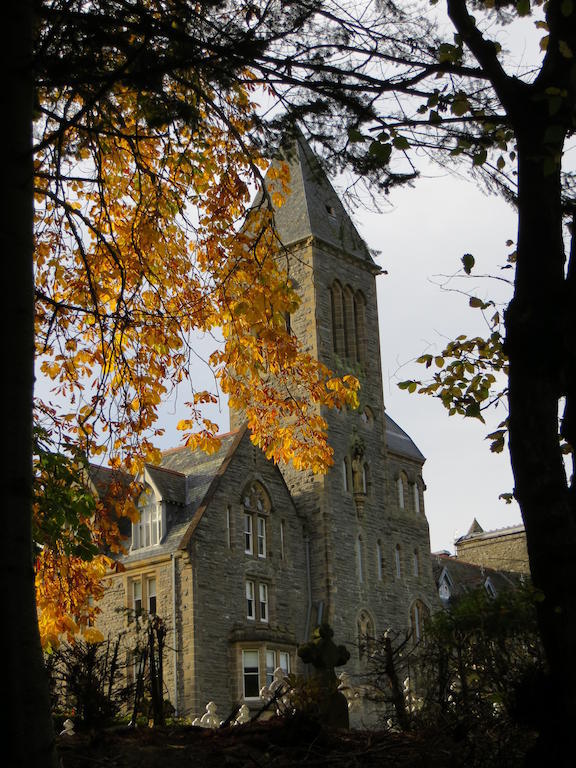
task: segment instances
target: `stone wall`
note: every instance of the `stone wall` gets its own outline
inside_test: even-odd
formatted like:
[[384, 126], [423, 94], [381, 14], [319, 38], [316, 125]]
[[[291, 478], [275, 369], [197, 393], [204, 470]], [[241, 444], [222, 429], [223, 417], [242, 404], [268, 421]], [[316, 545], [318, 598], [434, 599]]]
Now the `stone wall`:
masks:
[[456, 554], [457, 558], [471, 563], [491, 568], [529, 574], [530, 570], [529, 566], [525, 531], [516, 529], [512, 532], [504, 530], [499, 531], [485, 532], [477, 536], [464, 537], [456, 542]]

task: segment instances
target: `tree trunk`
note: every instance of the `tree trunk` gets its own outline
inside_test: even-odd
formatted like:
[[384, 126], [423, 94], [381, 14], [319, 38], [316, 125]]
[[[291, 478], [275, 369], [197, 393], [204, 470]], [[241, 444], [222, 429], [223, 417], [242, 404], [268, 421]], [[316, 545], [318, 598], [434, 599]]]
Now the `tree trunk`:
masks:
[[31, 529], [32, 492], [32, 405], [34, 373], [33, 203], [32, 122], [33, 95], [31, 47], [33, 13], [31, 0], [21, 0], [3, 5], [4, 30], [2, 70], [5, 74], [2, 94], [4, 134], [2, 172], [5, 186], [0, 233], [3, 254], [4, 284], [2, 303], [4, 310], [2, 402], [5, 412], [2, 422], [4, 448], [0, 471], [3, 494], [3, 552], [0, 560], [3, 586], [2, 676], [3, 682], [2, 753], [10, 756], [10, 765], [26, 768], [42, 768], [56, 765], [47, 676], [44, 666], [37, 621]]
[[566, 295], [565, 262], [562, 234], [561, 183], [559, 165], [551, 166], [550, 158], [561, 154], [562, 145], [554, 147], [544, 141], [545, 124], [540, 130], [536, 116], [517, 129], [519, 181], [519, 221], [516, 274], [514, 297], [506, 314], [506, 349], [509, 359], [509, 431], [511, 460], [515, 483], [515, 492], [525, 524], [532, 579], [542, 598], [537, 606], [540, 630], [549, 666], [549, 699], [541, 703], [546, 716], [541, 727], [539, 743], [532, 760], [534, 765], [573, 766], [576, 748], [576, 570], [573, 565], [576, 548], [576, 522], [559, 439], [559, 399], [565, 395], [565, 338], [574, 339], [574, 329], [566, 330]]

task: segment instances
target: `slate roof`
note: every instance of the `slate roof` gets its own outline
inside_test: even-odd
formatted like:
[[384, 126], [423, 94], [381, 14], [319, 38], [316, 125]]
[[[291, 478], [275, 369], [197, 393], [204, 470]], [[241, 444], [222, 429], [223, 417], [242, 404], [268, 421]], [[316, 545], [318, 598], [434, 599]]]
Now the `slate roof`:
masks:
[[386, 413], [385, 416], [386, 440], [388, 450], [393, 453], [413, 459], [423, 463], [426, 460], [424, 456], [406, 432]]
[[519, 574], [490, 568], [466, 562], [457, 558], [442, 554], [432, 554], [432, 561], [433, 573], [437, 587], [439, 587], [442, 574], [446, 572], [450, 582], [450, 601], [456, 600], [464, 595], [484, 587], [486, 580], [489, 579], [497, 594], [512, 589], [519, 587], [522, 582]]
[[[287, 246], [312, 236], [320, 240], [370, 263], [378, 271], [368, 248], [356, 228], [324, 171], [302, 134], [298, 133], [294, 140], [286, 146], [272, 164], [278, 166], [281, 161], [287, 162], [290, 169], [289, 195], [282, 206], [275, 211], [275, 220], [278, 233], [283, 244]], [[270, 192], [276, 188], [274, 182], [268, 182]]]

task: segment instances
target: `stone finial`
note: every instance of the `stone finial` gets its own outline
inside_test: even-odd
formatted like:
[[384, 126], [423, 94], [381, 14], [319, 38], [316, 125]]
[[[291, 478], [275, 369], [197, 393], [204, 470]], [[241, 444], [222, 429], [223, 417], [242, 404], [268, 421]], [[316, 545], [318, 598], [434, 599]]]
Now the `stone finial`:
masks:
[[192, 725], [201, 727], [214, 729], [220, 727], [221, 721], [216, 712], [216, 706], [215, 702], [211, 701], [206, 704], [206, 712], [199, 718], [195, 718]]
[[67, 736], [75, 736], [74, 726], [74, 722], [70, 719], [66, 719], [63, 724], [64, 729], [60, 732], [60, 736], [66, 735]]
[[244, 703], [240, 708], [237, 716], [233, 722], [232, 725], [239, 725], [250, 722], [251, 719], [249, 707]]

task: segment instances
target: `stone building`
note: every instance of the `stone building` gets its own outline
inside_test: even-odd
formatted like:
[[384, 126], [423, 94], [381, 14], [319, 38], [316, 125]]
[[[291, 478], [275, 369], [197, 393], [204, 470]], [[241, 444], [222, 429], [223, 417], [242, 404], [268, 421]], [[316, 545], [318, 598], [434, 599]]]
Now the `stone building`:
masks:
[[424, 504], [423, 456], [411, 439], [384, 411], [375, 279], [380, 270], [307, 144], [300, 138], [286, 158], [291, 169], [290, 194], [277, 213], [277, 227], [302, 304], [289, 321], [313, 355], [339, 373], [354, 372], [361, 380], [360, 406], [356, 411], [325, 412], [336, 463], [324, 477], [273, 465], [251, 444], [240, 414], [231, 414], [231, 433], [224, 437], [220, 451], [210, 456], [181, 447], [165, 453], [161, 466], [147, 466], [144, 475], [145, 491], [139, 500], [140, 522], [133, 526], [124, 572], [113, 576], [103, 604], [101, 628], [117, 633], [129, 630], [128, 615], [114, 608], [144, 609], [164, 617], [169, 627], [165, 673], [167, 696], [180, 715], [197, 716], [211, 699], [225, 717], [237, 701], [257, 706], [260, 687], [271, 680], [275, 667], [299, 672], [297, 648], [320, 622], [331, 623], [337, 642], [347, 644], [352, 656], [344, 671], [353, 678], [365, 670], [364, 637], [376, 636], [390, 628], [419, 636], [424, 617], [439, 606], [433, 574]]
[[467, 533], [455, 541], [456, 557], [463, 561], [490, 568], [526, 574], [530, 574], [525, 530], [523, 525], [507, 527], [490, 531], [485, 531], [475, 518]]

